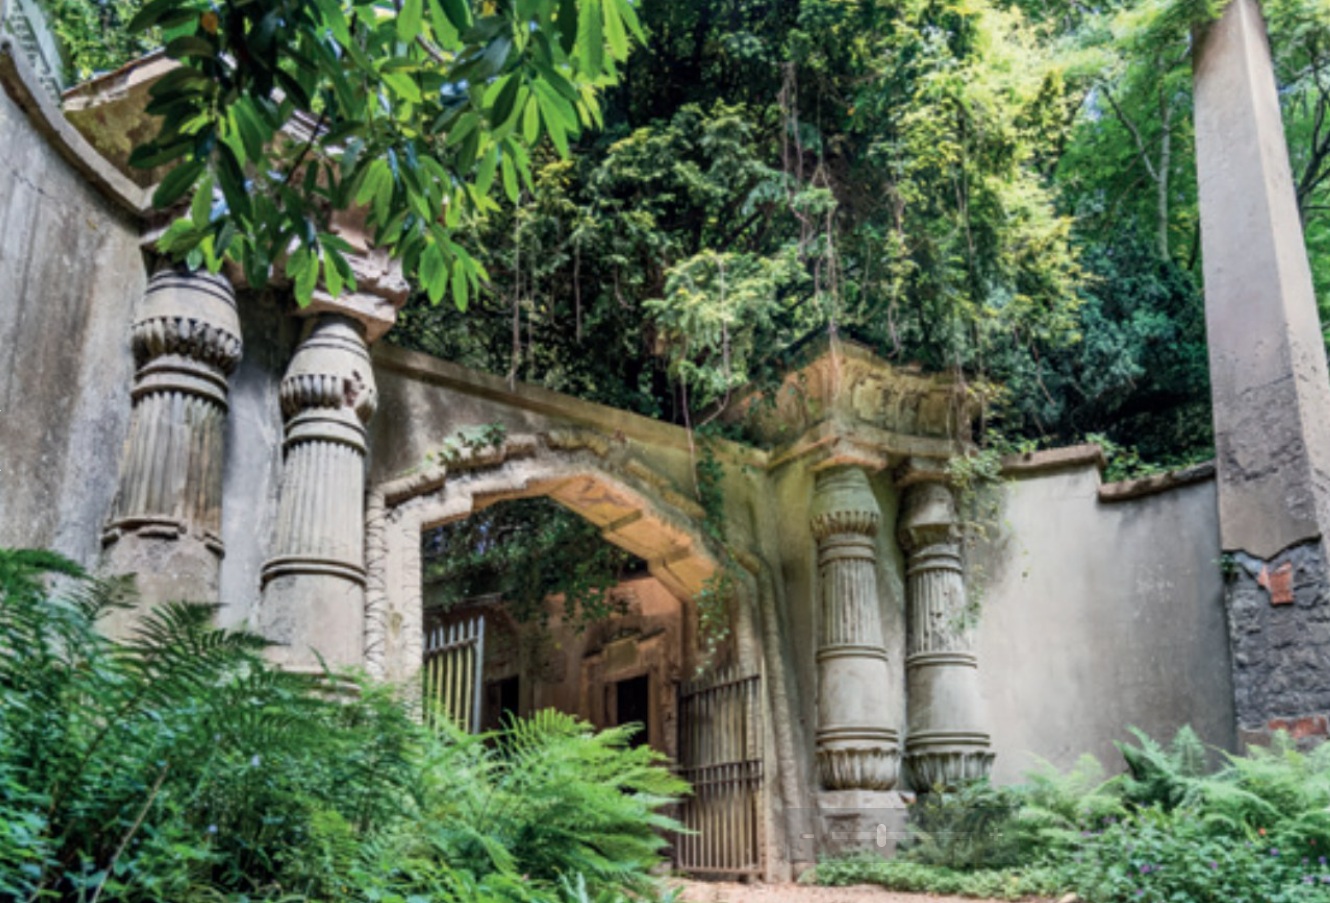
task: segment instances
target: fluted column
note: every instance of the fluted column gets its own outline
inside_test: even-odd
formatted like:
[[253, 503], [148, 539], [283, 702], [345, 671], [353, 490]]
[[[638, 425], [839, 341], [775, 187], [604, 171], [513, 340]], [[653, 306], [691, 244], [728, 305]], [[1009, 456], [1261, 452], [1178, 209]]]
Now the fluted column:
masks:
[[286, 432], [277, 529], [273, 553], [261, 569], [262, 599], [256, 620], [259, 631], [278, 644], [271, 656], [283, 666], [299, 670], [320, 670], [320, 660], [334, 667], [362, 664], [365, 594], [364, 535], [366, 424], [376, 408], [377, 396], [362, 326], [347, 317], [328, 313], [312, 321], [279, 387]]
[[817, 652], [818, 684], [818, 726], [816, 736], [816, 757], [821, 784], [826, 790], [888, 790], [895, 785], [899, 764], [898, 734], [888, 725], [888, 661], [884, 646], [878, 589], [875, 539], [882, 517], [864, 470], [855, 466], [819, 473], [814, 492], [811, 527], [817, 542], [821, 605], [821, 633]]
[[[153, 275], [137, 310], [130, 337], [136, 368], [131, 395], [133, 408], [112, 511], [103, 535], [103, 569], [112, 573], [137, 572], [140, 600], [144, 607], [175, 600], [219, 602], [223, 460], [229, 379], [243, 352], [234, 292], [224, 277], [168, 269]], [[109, 625], [116, 633], [132, 619], [124, 614]]]
[[907, 689], [908, 727], [905, 756], [917, 790], [926, 790], [936, 786], [952, 787], [987, 775], [994, 759], [982, 707], [972, 625], [968, 616], [966, 592], [961, 560], [959, 526], [952, 489], [944, 482], [928, 480], [905, 487], [899, 539], [907, 552]]

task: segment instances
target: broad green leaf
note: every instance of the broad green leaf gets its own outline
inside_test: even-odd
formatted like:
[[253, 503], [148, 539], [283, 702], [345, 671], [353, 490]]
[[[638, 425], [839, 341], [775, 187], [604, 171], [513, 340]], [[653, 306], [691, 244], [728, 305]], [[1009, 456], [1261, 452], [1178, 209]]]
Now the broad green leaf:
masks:
[[474, 181], [476, 191], [483, 195], [488, 194], [492, 185], [499, 157], [499, 149], [496, 144], [484, 155], [476, 169]]
[[213, 200], [213, 178], [211, 174], [205, 174], [195, 188], [191, 206], [191, 219], [195, 227], [202, 229], [209, 224]]
[[603, 0], [602, 7], [604, 14], [604, 33], [609, 45], [611, 52], [615, 59], [622, 60], [627, 58], [629, 51], [629, 43], [619, 9], [619, 4], [614, 0]]
[[449, 21], [458, 31], [464, 31], [471, 25], [472, 21], [470, 10], [466, 0], [440, 0], [443, 10]]
[[451, 278], [453, 299], [456, 306], [459, 311], [465, 312], [468, 307], [468, 283], [465, 264], [459, 256], [453, 262]]
[[527, 144], [534, 145], [539, 137], [540, 118], [537, 99], [534, 93], [527, 100], [523, 118], [523, 137]]
[[396, 21], [397, 34], [400, 40], [405, 43], [412, 43], [422, 32], [423, 0], [402, 0], [401, 8]]
[[419, 104], [423, 98], [419, 87], [411, 76], [403, 72], [385, 70], [380, 73], [381, 79], [393, 92], [411, 103]]
[[592, 78], [599, 76], [604, 70], [603, 65], [604, 42], [603, 35], [603, 18], [599, 0], [581, 0], [579, 11], [578, 39], [576, 48], [579, 52], [580, 67]]
[[178, 165], [165, 176], [154, 192], [153, 197], [154, 206], [162, 208], [170, 206], [188, 191], [205, 168], [206, 161], [195, 159]]
[[421, 255], [420, 264], [420, 281], [426, 291], [431, 303], [436, 304], [440, 301], [447, 286], [447, 268], [443, 253], [437, 242], [430, 240]]
[[505, 152], [501, 159], [501, 173], [505, 194], [512, 203], [517, 204], [519, 197], [519, 187], [517, 174], [511, 156]]

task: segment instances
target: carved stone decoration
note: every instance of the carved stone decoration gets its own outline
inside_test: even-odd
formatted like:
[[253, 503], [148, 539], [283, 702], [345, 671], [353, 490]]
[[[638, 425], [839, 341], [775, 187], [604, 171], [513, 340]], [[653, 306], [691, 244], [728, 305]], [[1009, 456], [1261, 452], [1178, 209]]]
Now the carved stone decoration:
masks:
[[279, 664], [297, 670], [321, 670], [320, 658], [332, 667], [361, 664], [363, 656], [366, 573], [364, 559], [366, 424], [377, 406], [377, 395], [362, 326], [349, 318], [329, 313], [312, 320], [279, 388], [285, 427], [284, 458], [274, 550], [261, 571], [262, 600], [257, 615], [258, 631], [278, 645], [271, 655]]
[[875, 539], [882, 516], [864, 471], [858, 467], [848, 467], [820, 473], [814, 491], [811, 528], [817, 542], [821, 603], [821, 634], [817, 654], [818, 684], [818, 728], [816, 734], [816, 757], [821, 785], [828, 790], [889, 790], [895, 785], [899, 767], [898, 733], [888, 725], [885, 698], [889, 681], [888, 661], [884, 645], [879, 605]]
[[958, 519], [952, 490], [945, 483], [932, 480], [910, 484], [905, 490], [899, 540], [908, 553], [907, 572], [908, 625], [907, 660], [908, 729], [905, 756], [917, 790], [950, 787], [988, 775], [994, 758], [982, 711], [972, 625], [967, 622], [967, 599], [960, 552]]
[[234, 292], [224, 277], [167, 270], [151, 277], [130, 332], [136, 371], [131, 395], [133, 406], [117, 492], [103, 536], [104, 569], [114, 573], [138, 572], [140, 597], [145, 606], [172, 600], [217, 602], [220, 576], [223, 459], [229, 380], [241, 357], [242, 345]]

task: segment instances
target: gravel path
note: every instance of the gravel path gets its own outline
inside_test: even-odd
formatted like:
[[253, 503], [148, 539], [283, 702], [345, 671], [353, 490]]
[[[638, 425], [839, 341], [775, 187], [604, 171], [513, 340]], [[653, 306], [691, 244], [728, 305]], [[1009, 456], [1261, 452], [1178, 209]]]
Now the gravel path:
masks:
[[[892, 892], [878, 886], [866, 885], [846, 887], [824, 887], [794, 884], [771, 885], [689, 881], [681, 880], [676, 883], [683, 888], [682, 900], [688, 903], [996, 903], [968, 898]], [[1033, 900], [1030, 903], [1053, 903]]]

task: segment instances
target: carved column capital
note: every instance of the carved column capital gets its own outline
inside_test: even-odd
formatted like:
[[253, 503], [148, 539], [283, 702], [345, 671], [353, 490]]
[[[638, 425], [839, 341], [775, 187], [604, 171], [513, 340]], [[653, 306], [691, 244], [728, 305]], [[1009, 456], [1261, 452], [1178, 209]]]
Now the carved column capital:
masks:
[[821, 541], [835, 534], [850, 533], [875, 538], [881, 522], [881, 512], [864, 469], [857, 467], [848, 467], [818, 473], [810, 518], [810, 527], [816, 540]]
[[902, 548], [909, 552], [937, 544], [957, 544], [960, 539], [960, 525], [954, 492], [949, 484], [942, 480], [921, 480], [906, 484], [903, 489], [902, 505], [897, 532]]
[[362, 327], [355, 320], [339, 315], [324, 315], [312, 321], [279, 387], [279, 397], [284, 418], [287, 424], [287, 446], [316, 438], [350, 445], [363, 453], [365, 449], [365, 426], [377, 408], [378, 396]]

